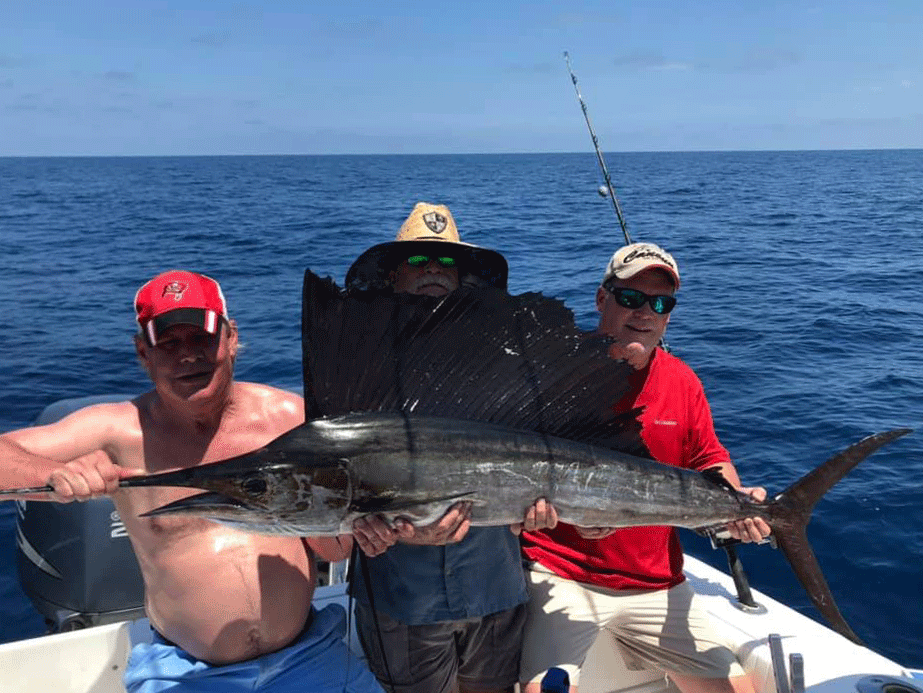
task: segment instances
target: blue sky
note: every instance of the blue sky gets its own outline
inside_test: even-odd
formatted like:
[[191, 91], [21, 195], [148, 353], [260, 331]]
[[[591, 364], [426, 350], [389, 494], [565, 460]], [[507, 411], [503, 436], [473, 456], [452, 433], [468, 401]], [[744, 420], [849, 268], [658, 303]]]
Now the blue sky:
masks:
[[531, 2], [460, 0], [455, 2], [325, 1], [198, 2], [194, 0], [90, 0], [78, 3], [2, 0], [0, 28], [0, 156], [41, 155], [293, 154], [585, 151], [592, 147], [562, 54], [568, 50], [602, 148], [607, 151], [890, 148], [923, 146], [923, 3], [919, 0], [677, 1]]

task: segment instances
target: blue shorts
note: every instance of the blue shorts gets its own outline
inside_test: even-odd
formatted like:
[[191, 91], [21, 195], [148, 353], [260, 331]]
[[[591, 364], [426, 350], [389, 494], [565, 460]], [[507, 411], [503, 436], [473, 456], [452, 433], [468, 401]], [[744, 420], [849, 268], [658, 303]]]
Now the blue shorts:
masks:
[[227, 665], [214, 666], [193, 657], [180, 648], [168, 643], [155, 633], [153, 643], [136, 645], [132, 650], [124, 678], [124, 683], [128, 693], [157, 693], [163, 691], [190, 693], [214, 693], [218, 691], [264, 691], [268, 693], [313, 692], [383, 693], [381, 688], [363, 660], [349, 650], [344, 640], [346, 632], [345, 610], [339, 605], [331, 604], [319, 611], [313, 610], [310, 627], [295, 641], [281, 650], [252, 659]]

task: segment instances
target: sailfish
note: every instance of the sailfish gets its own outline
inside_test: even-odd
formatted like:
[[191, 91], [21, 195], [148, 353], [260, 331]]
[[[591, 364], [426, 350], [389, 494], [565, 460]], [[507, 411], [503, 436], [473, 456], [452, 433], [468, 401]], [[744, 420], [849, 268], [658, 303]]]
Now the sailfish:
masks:
[[456, 501], [472, 502], [471, 525], [502, 525], [521, 521], [525, 509], [541, 496], [553, 503], [562, 521], [577, 525], [614, 527], [668, 525], [703, 531], [746, 517], [763, 517], [771, 527], [776, 542], [821, 615], [844, 637], [860, 642], [840, 612], [804, 532], [814, 506], [827, 491], [869, 454], [910, 431], [904, 428], [871, 435], [835, 455], [778, 494], [761, 503], [698, 472], [653, 461], [643, 441], [636, 410], [617, 414], [612, 405], [628, 391], [633, 369], [627, 362], [612, 358], [613, 339], [577, 328], [572, 312], [560, 301], [534, 292], [513, 296], [499, 289], [463, 287], [441, 298], [343, 289], [307, 270], [303, 283], [302, 338], [306, 422], [256, 450], [224, 461], [121, 481], [123, 487], [160, 485], [194, 487], [206, 491], [149, 511], [148, 515], [174, 514], [202, 517], [250, 531], [308, 536], [350, 532], [353, 519], [371, 513], [425, 523], [440, 516]]

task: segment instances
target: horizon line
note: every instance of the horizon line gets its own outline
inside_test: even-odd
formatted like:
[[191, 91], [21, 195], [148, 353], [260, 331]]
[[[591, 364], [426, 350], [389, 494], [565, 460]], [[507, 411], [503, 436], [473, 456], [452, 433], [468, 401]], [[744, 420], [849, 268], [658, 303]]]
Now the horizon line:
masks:
[[[0, 159], [81, 158], [200, 158], [287, 157], [395, 157], [506, 156], [554, 155], [578, 155], [587, 154], [594, 155], [593, 151], [587, 151], [469, 152], [365, 152], [325, 153], [260, 153], [180, 154], [176, 153], [154, 154], [0, 154]], [[672, 150], [615, 150], [602, 153], [607, 155], [654, 154], [758, 153], [863, 152], [888, 151], [923, 151], [923, 146], [919, 147], [870, 147], [795, 149], [698, 149]]]

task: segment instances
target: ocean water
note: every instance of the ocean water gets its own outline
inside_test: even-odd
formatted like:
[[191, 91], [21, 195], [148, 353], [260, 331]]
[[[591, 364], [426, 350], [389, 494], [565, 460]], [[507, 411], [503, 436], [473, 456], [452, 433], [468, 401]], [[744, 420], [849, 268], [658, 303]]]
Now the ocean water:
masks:
[[[623, 241], [611, 204], [595, 192], [601, 181], [594, 153], [581, 154], [309, 157], [57, 158], [0, 159], [0, 432], [28, 425], [46, 405], [60, 398], [107, 393], [140, 393], [148, 384], [133, 355], [131, 299], [140, 283], [166, 268], [191, 268], [220, 279], [246, 348], [238, 360], [237, 378], [296, 388], [300, 385], [300, 286], [305, 268], [341, 281], [350, 262], [369, 245], [390, 240], [417, 200], [448, 203], [466, 241], [498, 249], [509, 259], [511, 292], [539, 291], [563, 299], [587, 330], [595, 326], [594, 292], [608, 257]], [[706, 386], [719, 435], [734, 456], [744, 482], [777, 492], [837, 451], [873, 432], [923, 423], [923, 150], [894, 151], [607, 154], [607, 161], [633, 237], [660, 243], [676, 254], [684, 280], [667, 335], [671, 349], [697, 371]], [[846, 619], [871, 646], [909, 666], [923, 667], [923, 432], [919, 431], [872, 455], [817, 505], [808, 534]], [[19, 587], [15, 564], [15, 505], [0, 502], [0, 642], [40, 634], [45, 626]], [[753, 586], [818, 618], [779, 552], [761, 545], [740, 551]], [[686, 549], [721, 568], [725, 558], [697, 536], [683, 533]]]

